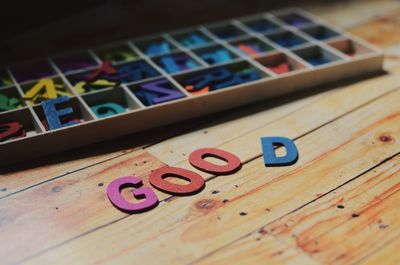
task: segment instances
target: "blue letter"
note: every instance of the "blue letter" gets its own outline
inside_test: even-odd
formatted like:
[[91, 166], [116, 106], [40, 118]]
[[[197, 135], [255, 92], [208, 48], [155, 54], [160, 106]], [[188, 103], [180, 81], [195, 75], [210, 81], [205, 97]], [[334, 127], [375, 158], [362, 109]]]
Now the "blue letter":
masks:
[[[261, 140], [263, 154], [264, 162], [266, 166], [286, 166], [291, 165], [297, 162], [298, 156], [298, 151], [293, 141], [287, 138], [283, 137], [262, 137]], [[286, 155], [281, 157], [277, 157], [275, 153], [274, 145], [277, 146], [284, 146], [286, 150]]]
[[53, 99], [48, 100], [41, 102], [42, 107], [48, 123], [49, 129], [52, 130], [68, 126], [73, 125], [78, 123], [78, 121], [72, 121], [65, 123], [61, 123], [60, 118], [63, 116], [73, 113], [73, 109], [70, 107], [57, 110], [55, 106], [57, 104], [68, 102], [69, 98], [66, 96], [62, 96], [64, 97], [60, 97]]

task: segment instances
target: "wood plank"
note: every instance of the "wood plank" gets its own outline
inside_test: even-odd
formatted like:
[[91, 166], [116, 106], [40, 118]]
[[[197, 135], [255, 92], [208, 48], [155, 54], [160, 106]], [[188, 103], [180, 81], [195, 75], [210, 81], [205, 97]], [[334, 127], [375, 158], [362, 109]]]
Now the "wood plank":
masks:
[[37, 166], [32, 166], [26, 169], [15, 171], [14, 170], [6, 173], [0, 174], [0, 199], [5, 197], [11, 194], [45, 181], [70, 174], [70, 173], [75, 172], [87, 167], [98, 164], [117, 157], [123, 155], [123, 154], [134, 150], [126, 150], [122, 151], [112, 152], [106, 154], [92, 155], [85, 158], [78, 159], [72, 158], [68, 158], [68, 156], [62, 155], [57, 158], [66, 158], [62, 163], [57, 159], [58, 162], [53, 164], [44, 164]]
[[386, 69], [390, 69], [399, 65], [400, 63], [400, 46], [397, 41], [398, 37], [399, 30], [398, 30], [400, 21], [398, 17], [400, 13], [400, 10], [395, 9], [389, 14], [382, 15], [366, 23], [355, 26], [350, 29], [351, 32], [359, 37], [364, 39], [368, 41], [372, 41], [375, 45], [383, 50], [385, 54], [384, 67]]
[[[0, 199], [54, 179], [60, 178], [98, 164], [103, 163], [108, 163], [112, 164], [111, 160], [116, 159], [121, 156], [128, 155], [134, 151], [141, 148], [169, 138], [195, 126], [189, 121], [180, 124], [180, 126], [170, 125], [154, 130], [147, 131], [145, 134], [133, 134], [125, 137], [121, 137], [112, 141], [91, 145], [84, 148], [66, 152], [44, 158], [22, 163], [11, 167], [0, 169]], [[163, 130], [162, 134], [157, 130]], [[204, 123], [203, 119], [199, 121]]]
[[319, 3], [315, 2], [301, 7], [304, 8], [310, 12], [317, 15], [333, 25], [347, 29], [350, 28], [367, 23], [372, 20], [385, 15], [394, 11], [400, 9], [400, 5], [398, 1], [390, 0], [383, 0], [379, 1], [373, 0], [353, 0], [349, 1], [335, 1], [328, 4], [324, 2]]
[[[360, 211], [360, 219], [355, 222], [351, 222], [340, 226], [336, 228], [312, 242], [304, 246], [305, 250], [315, 253], [313, 256], [324, 262], [334, 262], [338, 264], [348, 264], [358, 260], [362, 257], [373, 251], [379, 246], [381, 246], [394, 237], [400, 235], [400, 221], [398, 217], [400, 197], [400, 192], [398, 192], [400, 184], [397, 184], [389, 190], [384, 191], [382, 198], [378, 198], [374, 201], [372, 201], [372, 205], [368, 205]], [[326, 250], [318, 253], [319, 248]], [[381, 228], [385, 226], [389, 224], [389, 228]], [[383, 229], [387, 229], [389, 231], [382, 232]], [[379, 224], [381, 218], [383, 223]]]
[[400, 65], [400, 45], [395, 45], [389, 47], [384, 50], [385, 54], [384, 67], [386, 69], [391, 69], [398, 68]]
[[[106, 152], [107, 149], [114, 150], [106, 143], [103, 148], [101, 144], [96, 145], [95, 148], [87, 148], [79, 153], [88, 154], [88, 158], [75, 158], [71, 151], [65, 155], [61, 154], [55, 157], [57, 163], [52, 164], [51, 158], [47, 158], [46, 163], [39, 166], [32, 165], [26, 169], [0, 174], [0, 199], [22, 190], [59, 177], [64, 177], [70, 174], [94, 165], [105, 162], [113, 163], [109, 161], [128, 154], [132, 152], [145, 142], [152, 143], [163, 138], [174, 136], [185, 128], [192, 127], [206, 127], [226, 121], [227, 128], [231, 124], [241, 124], [243, 129], [228, 133], [232, 137], [239, 136], [247, 131], [258, 127], [295, 111], [303, 106], [307, 105], [320, 98], [333, 92], [331, 91], [324, 92], [306, 97], [302, 94], [297, 94], [296, 97], [301, 96], [305, 97], [293, 102], [293, 96], [284, 97], [274, 101], [268, 101], [250, 106], [231, 113], [227, 115], [226, 113], [214, 115], [216, 118], [210, 122], [207, 118], [194, 120], [199, 123], [189, 125], [190, 121], [180, 126], [180, 130], [174, 129], [170, 126], [157, 129], [164, 131], [161, 135], [154, 130], [146, 133], [146, 137], [142, 135], [139, 140], [136, 135], [116, 140], [112, 145], [119, 145], [121, 150], [113, 152]], [[212, 139], [212, 132], [208, 138], [207, 135], [203, 134], [204, 130], [200, 129], [203, 138], [211, 140], [211, 145], [216, 141], [220, 142], [223, 139]], [[224, 132], [226, 127], [220, 126], [217, 132]], [[203, 141], [195, 141], [202, 146]], [[100, 151], [100, 155], [90, 155]], [[175, 155], [176, 158], [181, 155]], [[161, 145], [165, 145], [163, 141]], [[208, 142], [204, 140], [205, 144]]]
[[[353, 28], [349, 30], [351, 33], [364, 39], [370, 43], [378, 46], [382, 48], [389, 47], [398, 44], [400, 41], [400, 10], [397, 9], [395, 12], [387, 16], [381, 17], [378, 18], [369, 22]], [[400, 6], [400, 3], [397, 4]]]
[[[171, 165], [176, 165], [187, 160], [188, 155], [194, 150], [209, 146], [213, 147], [240, 137], [269, 124], [283, 118], [288, 115], [292, 115], [304, 107], [310, 105], [326, 96], [333, 94], [335, 90], [330, 90], [321, 93], [293, 101], [289, 103], [285, 103], [282, 99], [274, 103], [267, 101], [245, 109], [238, 113], [235, 110], [231, 115], [220, 117], [211, 123], [205, 126], [187, 133], [183, 135], [179, 135], [149, 147], [145, 148], [148, 152], [162, 161]], [[268, 107], [269, 104], [274, 104], [273, 108]], [[337, 90], [343, 89], [339, 87], [335, 89]], [[201, 137], [201, 141], [197, 140]]]
[[99, 227], [112, 218], [113, 220], [127, 216], [123, 213], [118, 211], [109, 203], [105, 192], [106, 184], [118, 177], [132, 174], [142, 177], [149, 174], [154, 169], [164, 165], [141, 149], [112, 160], [108, 163], [103, 163], [72, 173], [67, 176], [0, 200], [0, 230], [4, 231], [3, 239], [13, 244], [2, 244], [0, 251], [3, 255], [1, 264], [15, 263], [21, 257], [53, 244], [73, 237]]
[[261, 235], [258, 233], [252, 233], [252, 234], [224, 248], [223, 251], [218, 251], [216, 255], [212, 254], [193, 264], [211, 265], [214, 264], [267, 264], [271, 265], [286, 264], [291, 265], [306, 264], [310, 265], [321, 264], [295, 248], [289, 247], [272, 236], [268, 235]]
[[[123, 150], [125, 151], [108, 154], [103, 156], [93, 156], [86, 159], [72, 160], [67, 156], [63, 156], [63, 159], [68, 161], [57, 164], [41, 166], [26, 170], [20, 171], [17, 173], [0, 174], [2, 180], [0, 190], [0, 196], [3, 197], [9, 194], [17, 191], [37, 184], [52, 178], [62, 176], [67, 174], [71, 171], [76, 171], [82, 168], [111, 159], [122, 154], [128, 150]], [[277, 107], [276, 113], [277, 112], [283, 115], [286, 109], [289, 113], [292, 108], [288, 107], [298, 103], [293, 103], [281, 107]], [[384, 4], [390, 11], [393, 7], [393, 1], [386, 1]], [[242, 126], [237, 126], [236, 129], [241, 128], [246, 128], [250, 123], [251, 119], [250, 117], [241, 119], [250, 121]], [[342, 12], [339, 10], [330, 10], [330, 15], [335, 15], [339, 16]], [[391, 58], [396, 58], [396, 62], [400, 62], [396, 56], [396, 54], [391, 54], [386, 61]], [[208, 135], [203, 135], [202, 138], [206, 139], [205, 145], [208, 139], [214, 136]], [[360, 30], [362, 33], [371, 34], [372, 30]], [[394, 16], [389, 16], [389, 18], [385, 20], [387, 24], [395, 19], [389, 19]], [[253, 124], [257, 124], [259, 121], [255, 119]], [[390, 66], [394, 65], [393, 59], [391, 61]], [[381, 15], [382, 7], [382, 2], [381, 7], [379, 13]], [[395, 23], [391, 28], [396, 28]], [[377, 30], [373, 32], [380, 32], [378, 27]], [[393, 48], [391, 50], [397, 51], [397, 49]], [[342, 16], [341, 18], [342, 22], [344, 20]], [[361, 37], [367, 37], [361, 34]], [[201, 143], [200, 141], [196, 141], [196, 143]], [[350, 5], [354, 6], [354, 2]], [[380, 39], [380, 36], [375, 37]], [[257, 115], [257, 117], [263, 117], [258, 115]], [[62, 161], [59, 158], [58, 161]], [[31, 177], [33, 175], [36, 177]]]
[[357, 264], [362, 265], [369, 265], [382, 264], [382, 261], [385, 261], [385, 265], [396, 265], [400, 264], [400, 252], [398, 251], [400, 248], [400, 237], [397, 237], [397, 238], [377, 251], [374, 252], [369, 256]]
[[[399, 76], [393, 75], [388, 75], [350, 86], [343, 90], [339, 90], [332, 95], [306, 107], [301, 111], [296, 111], [287, 117], [269, 125], [260, 128], [247, 137], [243, 136], [239, 139], [235, 139], [238, 143], [243, 140], [245, 145], [249, 145], [249, 149], [243, 149], [241, 144], [235, 146], [231, 151], [243, 157], [253, 157], [260, 153], [260, 149], [258, 145], [258, 140], [254, 141], [248, 139], [257, 139], [261, 135], [265, 135], [269, 133], [284, 133], [291, 137], [296, 137], [360, 105], [395, 88], [396, 81], [400, 80]], [[20, 211], [12, 213], [13, 218], [20, 220], [19, 227], [24, 227], [24, 223], [29, 223], [29, 227], [41, 226], [41, 217], [51, 214], [48, 209], [60, 208], [60, 204], [64, 205], [61, 212], [66, 216], [72, 216], [79, 215], [82, 208], [75, 206], [82, 204], [73, 199], [68, 201], [68, 197], [81, 192], [85, 193], [93, 190], [90, 182], [86, 184], [79, 180], [82, 175], [90, 174], [85, 171], [66, 176], [59, 180], [51, 181], [27, 191], [22, 194], [0, 203], [8, 208], [11, 201], [19, 200], [27, 203], [24, 209], [31, 208], [36, 210], [28, 212]], [[24, 249], [24, 253], [28, 256], [77, 236], [98, 227], [118, 220], [124, 216], [119, 213], [102, 215], [99, 211], [97, 215], [75, 220], [68, 230], [64, 230], [56, 236], [49, 232], [40, 245], [34, 245], [24, 242], [20, 242], [20, 249]], [[102, 182], [107, 183], [113, 178], [133, 173], [130, 168], [120, 169], [119, 174], [107, 175], [107, 168], [113, 168], [116, 164], [135, 159], [135, 154], [127, 154], [117, 159], [104, 164], [93, 167], [89, 172], [100, 172], [104, 170], [105, 174], [96, 174], [91, 180], [98, 183]], [[96, 190], [89, 199], [80, 197], [83, 205], [88, 205], [95, 201], [99, 208], [107, 208], [106, 212], [110, 210], [114, 212], [107, 200], [103, 189]], [[66, 197], [61, 197], [57, 200], [47, 198], [53, 187], [63, 186], [66, 181], [71, 181], [79, 183], [62, 192]], [[36, 230], [31, 228], [29, 233], [20, 229], [16, 233], [23, 233], [25, 238], [36, 238]], [[41, 208], [37, 205], [43, 200], [49, 208]], [[15, 259], [22, 259], [21, 253], [15, 253]], [[37, 194], [44, 191], [47, 191], [39, 199]], [[164, 193], [159, 199], [167, 198]], [[96, 201], [101, 197], [103, 204]], [[291, 128], [287, 129], [286, 124], [291, 124]], [[307, 116], [309, 119], [300, 119]], [[80, 224], [84, 222], [91, 225]], [[351, 100], [347, 95], [352, 95]], [[36, 200], [31, 200], [33, 195]], [[249, 155], [248, 150], [252, 150]], [[35, 224], [31, 220], [36, 220]], [[13, 259], [11, 254], [9, 259]]]
[[[397, 91], [379, 99], [301, 138], [296, 142], [301, 154], [298, 164], [284, 168], [265, 168], [260, 157], [244, 165], [241, 171], [226, 177], [215, 178], [208, 182], [205, 190], [198, 196], [179, 198], [167, 201], [154, 210], [141, 215], [134, 215], [65, 243], [29, 260], [33, 264], [40, 264], [46, 261], [51, 263], [56, 261], [71, 265], [77, 262], [90, 263], [105, 263], [109, 262], [124, 263], [134, 260], [144, 260], [148, 263], [182, 264], [193, 261], [253, 231], [257, 227], [276, 219], [343, 184], [374, 166], [384, 158], [395, 155], [400, 146], [399, 141], [382, 142], [379, 138], [384, 134], [398, 140], [400, 136], [400, 107], [398, 103], [400, 91]], [[243, 147], [252, 140], [237, 144]], [[114, 242], [114, 248], [110, 246], [110, 242]], [[326, 137], [332, 134], [336, 137]]]
[[[400, 63], [400, 47], [398, 39], [399, 24], [400, 4], [398, 1], [392, 1], [375, 1], [371, 2], [363, 1], [367, 10], [364, 10], [367, 12], [360, 12], [359, 5], [355, 5], [355, 3], [347, 3], [352, 7], [346, 8], [347, 12], [342, 12], [344, 6], [340, 6], [339, 10], [332, 10], [330, 6], [325, 5], [321, 7], [317, 7], [316, 11], [321, 8], [327, 12], [327, 16], [324, 16], [327, 20], [332, 22], [337, 21], [343, 21], [346, 25], [348, 31], [367, 41], [372, 41], [374, 45], [382, 49], [385, 53], [384, 68], [389, 69], [399, 65]], [[382, 5], [385, 7], [373, 8], [375, 4]], [[357, 9], [357, 16], [354, 16], [355, 10], [353, 9]], [[353, 22], [348, 23], [353, 20]]]
[[[231, 151], [240, 157], [244, 161], [254, 158], [256, 154], [261, 154], [261, 149], [258, 140], [249, 141], [248, 139], [258, 139], [262, 136], [269, 135], [280, 135], [292, 138], [297, 137], [339, 116], [344, 114], [373, 99], [387, 92], [397, 88], [400, 83], [400, 76], [396, 74], [389, 74], [364, 81], [348, 86], [344, 89], [340, 89], [333, 94], [324, 97], [314, 103], [298, 110], [296, 112], [276, 120], [270, 124], [262, 124], [258, 127], [242, 135], [235, 135], [236, 130], [241, 132], [247, 124], [239, 122], [228, 124], [225, 128], [225, 124], [215, 125], [207, 129], [207, 139], [203, 140], [204, 134], [204, 129], [194, 131], [189, 134], [181, 135], [145, 149], [151, 154], [166, 164], [187, 167], [188, 163], [186, 161], [188, 154], [200, 147], [216, 147]], [[239, 145], [246, 141], [246, 149]], [[202, 141], [198, 141], [201, 136]]]
[[[238, 120], [233, 120], [232, 123], [236, 123], [237, 125], [229, 123], [225, 123], [203, 130], [197, 130], [185, 135], [175, 137], [152, 147], [148, 148], [149, 152], [163, 161], [170, 164], [175, 165], [185, 160], [188, 153], [200, 147], [208, 146], [217, 146], [215, 143], [215, 138], [221, 142], [225, 142], [220, 138], [227, 140], [232, 138], [232, 134], [236, 136], [235, 132], [243, 130], [249, 124], [253, 124], [259, 122], [257, 118], [252, 121], [252, 116], [242, 118], [250, 122], [241, 124]], [[322, 17], [329, 19], [329, 17], [334, 18], [335, 22], [349, 21], [349, 19], [360, 19], [360, 16], [354, 16], [355, 10], [365, 16], [362, 20], [372, 23], [371, 20], [375, 21], [378, 16], [379, 20], [386, 21], [385, 25], [394, 29], [398, 29], [397, 24], [392, 23], [400, 11], [400, 4], [395, 1], [390, 0], [388, 1], [381, 1], [378, 3], [375, 1], [352, 1], [345, 10], [350, 12], [343, 14], [343, 3], [338, 4], [337, 9], [332, 9], [332, 5], [327, 6], [326, 4], [320, 6], [312, 5], [313, 8], [306, 8], [312, 12], [322, 14]], [[356, 32], [359, 37], [366, 39], [374, 33], [376, 39], [382, 39], [382, 43], [374, 43], [380, 47], [385, 46], [385, 38], [381, 37], [379, 24], [375, 26], [376, 30], [372, 30], [367, 26], [358, 21], [357, 23], [347, 26]], [[393, 68], [400, 62], [400, 58], [393, 54], [393, 56], [386, 58], [385, 63], [390, 59], [392, 63], [388, 63], [386, 68]], [[394, 12], [394, 15], [386, 15], [389, 11], [398, 10]], [[200, 136], [203, 141], [196, 141]], [[326, 11], [326, 15], [320, 8], [322, 8]], [[374, 6], [379, 4], [379, 9]], [[224, 128], [221, 133], [220, 128]], [[366, 12], [360, 12], [361, 9]], [[392, 47], [392, 50], [398, 50]]]
[[[259, 238], [266, 235], [275, 237], [279, 241], [293, 248], [299, 248], [323, 264], [353, 264], [377, 249], [385, 245], [393, 239], [400, 235], [400, 221], [396, 220], [400, 207], [400, 155], [376, 168], [305, 207], [280, 219], [266, 226], [258, 234]], [[230, 251], [237, 246], [245, 250], [252, 244], [244, 239], [236, 242], [231, 246], [226, 247]], [[205, 259], [205, 261], [218, 259], [225, 256], [226, 249], [222, 248]], [[386, 259], [382, 259], [379, 264], [387, 264]], [[268, 250], [269, 244], [262, 247]]]
[[[107, 175], [107, 168], [115, 168], [115, 164], [132, 162], [135, 158], [134, 154], [128, 154], [110, 162], [92, 168], [89, 172], [106, 172], [101, 174], [80, 172], [73, 175], [66, 176], [59, 180], [52, 181], [34, 188], [8, 200], [0, 201], [0, 209], [4, 208], [9, 209], [12, 201], [17, 200], [27, 202], [24, 209], [31, 208], [36, 210], [28, 213], [22, 210], [10, 214], [15, 218], [19, 220], [17, 233], [22, 233], [25, 238], [36, 238], [36, 229], [31, 229], [27, 232], [19, 229], [26, 222], [30, 227], [41, 226], [41, 217], [49, 214], [48, 208], [41, 208], [37, 205], [43, 200], [50, 209], [60, 208], [59, 204], [65, 205], [61, 209], [64, 216], [78, 216], [83, 208], [76, 206], [81, 204], [80, 199], [83, 205], [89, 205], [93, 202], [99, 205], [98, 209], [108, 208], [103, 216], [100, 211], [95, 215], [76, 220], [70, 226], [68, 230], [64, 230], [56, 236], [49, 233], [39, 246], [20, 241], [19, 249], [24, 249], [24, 253], [29, 256], [44, 249], [78, 236], [82, 233], [95, 229], [100, 226], [119, 220], [123, 215], [111, 207], [105, 196], [104, 188], [93, 191], [92, 184], [80, 181], [82, 175], [93, 174], [91, 181], [107, 183], [113, 178], [134, 173], [130, 167], [125, 168], [121, 167], [117, 174]], [[238, 155], [254, 157], [260, 154], [260, 150], [258, 140], [252, 141], [261, 135], [265, 135], [269, 132], [289, 132], [289, 137], [297, 137], [310, 130], [370, 100], [375, 96], [379, 96], [395, 88], [393, 81], [400, 79], [396, 76], [383, 76], [368, 82], [371, 86], [354, 85], [335, 93], [328, 98], [324, 98], [314, 104], [308, 106], [302, 111], [296, 111], [284, 119], [258, 129], [251, 137], [242, 137], [236, 141], [249, 146], [251, 153], [240, 144], [229, 150]], [[78, 183], [63, 191], [64, 196], [50, 200], [46, 197], [53, 195], [47, 192], [43, 194], [41, 198], [36, 195], [44, 190], [48, 191], [55, 187], [64, 185], [65, 181], [70, 181]], [[78, 192], [93, 192], [89, 200], [85, 197], [69, 200], [65, 198], [73, 197]], [[160, 199], [167, 198], [165, 194], [158, 193]], [[17, 259], [23, 258], [19, 253], [15, 253]], [[286, 129], [286, 124], [292, 124], [292, 128]], [[110, 210], [119, 213], [115, 214], [108, 214]], [[347, 97], [351, 92], [352, 100]], [[302, 117], [308, 117], [308, 119], [299, 119]], [[38, 199], [32, 201], [32, 196]], [[368, 88], [370, 93], [365, 93]], [[88, 223], [82, 225], [80, 222]], [[102, 199], [98, 203], [98, 198]], [[32, 220], [36, 220], [35, 224]]]
[[[94, 186], [100, 183], [106, 183], [119, 174], [141, 173], [142, 169], [131, 168], [128, 164], [142, 159], [135, 158], [138, 154], [123, 155], [124, 151], [117, 153], [117, 157], [124, 155], [115, 161], [114, 154], [96, 157], [97, 155], [82, 159], [74, 158], [59, 165], [43, 166], [14, 173], [0, 176], [0, 197], [12, 194], [8, 202], [12, 205], [21, 206], [16, 202], [21, 198], [12, 193], [40, 184], [22, 198], [26, 205], [22, 205], [21, 211], [12, 218], [0, 209], [0, 230], [4, 222], [13, 222], [15, 219], [21, 230], [11, 236], [5, 235], [4, 240], [17, 245], [13, 252], [8, 260], [19, 261], [31, 255], [43, 255], [32, 261], [47, 263], [61, 262], [56, 259], [58, 249], [62, 250], [60, 259], [67, 253], [78, 257], [67, 257], [65, 264], [69, 259], [77, 263], [98, 261], [97, 256], [102, 249], [106, 249], [106, 254], [101, 254], [103, 262], [113, 261], [113, 255], [117, 256], [120, 263], [131, 263], [141, 257], [152, 256], [145, 247], [139, 248], [132, 247], [129, 243], [138, 244], [139, 239], [135, 238], [135, 234], [139, 234], [141, 239], [147, 242], [149, 236], [155, 241], [159, 239], [157, 234], [168, 230], [165, 225], [157, 221], [156, 210], [159, 219], [171, 224], [169, 228], [173, 230], [186, 221], [193, 223], [199, 216], [204, 219], [204, 215], [226, 206], [222, 201], [226, 198], [235, 198], [240, 196], [245, 192], [251, 192], [257, 187], [265, 184], [255, 181], [247, 185], [248, 176], [255, 173], [258, 178], [262, 175], [261, 171], [246, 169], [247, 174], [240, 175], [241, 179], [236, 176], [228, 181], [213, 185], [215, 180], [208, 183], [209, 187], [202, 193], [202, 200], [193, 200], [183, 203], [182, 201], [190, 198], [174, 198], [162, 204], [150, 214], [150, 222], [145, 214], [138, 216], [131, 216], [124, 227], [109, 228], [101, 236], [110, 233], [111, 237], [90, 236], [94, 230], [103, 230], [102, 226], [106, 226], [110, 222], [117, 222], [127, 216], [114, 210], [108, 203], [104, 196], [104, 188]], [[238, 247], [230, 249], [219, 261], [233, 262], [242, 260], [254, 263], [257, 259], [269, 263], [294, 262], [294, 264], [303, 264], [307, 262], [312, 262], [304, 253], [291, 247], [287, 244], [261, 232], [262, 238], [258, 231], [247, 236], [240, 241], [240, 246], [230, 244], [240, 238], [252, 225], [245, 227], [237, 224], [238, 207], [233, 207], [222, 212], [227, 217], [223, 219], [218, 215], [207, 224], [211, 226], [216, 224], [221, 231], [219, 222], [224, 221], [229, 224], [229, 216], [235, 216], [234, 225], [226, 227], [230, 230], [240, 229], [237, 237], [228, 235], [229, 239], [223, 238], [231, 246]], [[183, 165], [186, 158], [183, 153], [187, 154], [195, 148], [169, 149], [168, 145], [174, 146], [174, 142], [183, 146], [189, 146], [194, 143], [200, 147], [205, 147], [202, 143], [217, 146], [224, 148], [227, 141], [235, 141], [239, 135], [239, 141], [247, 143], [257, 135], [245, 136], [248, 132], [252, 131], [243, 126], [247, 118], [233, 118], [232, 123], [238, 123], [237, 127], [233, 126], [223, 127], [231, 122], [224, 119], [217, 119], [211, 123], [224, 122], [220, 125], [215, 125], [201, 124], [202, 128], [193, 132], [193, 136], [184, 135], [175, 138], [165, 144], [159, 144], [160, 152], [154, 154], [172, 165]], [[352, 1], [349, 6], [344, 7], [342, 3], [332, 8], [332, 4], [320, 6], [322, 14], [330, 21], [335, 21], [347, 27], [364, 27], [360, 24], [369, 21], [376, 16], [381, 16], [395, 10], [399, 2], [384, 0], [371, 5], [371, 1]], [[400, 240], [394, 240], [362, 261], [361, 264], [381, 264], [384, 257], [387, 264], [399, 264], [398, 248]], [[340, 110], [334, 110], [338, 116], [349, 111], [358, 104], [364, 104], [367, 100], [361, 87], [353, 96], [352, 92], [343, 93], [337, 108], [345, 107], [344, 112]], [[278, 132], [286, 130], [278, 130], [277, 127], [285, 125], [281, 123], [274, 122], [272, 126], [264, 126], [275, 119], [267, 120], [272, 110], [263, 110], [258, 113], [250, 114], [249, 118], [254, 118], [253, 123], [249, 123], [265, 129], [259, 132], [265, 133], [269, 130]], [[161, 237], [159, 245], [151, 249], [168, 256], [169, 251], [173, 251], [173, 259], [177, 259], [179, 264], [185, 262], [184, 256], [191, 250], [185, 247], [182, 254], [178, 254], [179, 249], [168, 247], [170, 237]], [[322, 104], [316, 104], [310, 101], [308, 111], [304, 111], [296, 116], [300, 118], [302, 114], [311, 119], [315, 119], [315, 122], [310, 123], [310, 130], [323, 123], [332, 117], [338, 117], [331, 114], [327, 114], [327, 119], [310, 113], [311, 109], [317, 112], [322, 110]], [[391, 68], [399, 63], [398, 48], [395, 44], [383, 40], [381, 44], [384, 48], [386, 53], [385, 66]], [[391, 82], [384, 83], [376, 82], [370, 99], [385, 93], [388, 85], [392, 88], [399, 83], [396, 79]], [[196, 251], [204, 253], [215, 251], [213, 247], [207, 248], [204, 243], [189, 242], [192, 247], [198, 247], [202, 249]], [[297, 125], [292, 128], [300, 127], [299, 132], [291, 134], [294, 138], [306, 129], [307, 124], [295, 121]], [[161, 165], [158, 161], [151, 164], [147, 164], [148, 168], [143, 170], [144, 177], [151, 168]], [[162, 148], [167, 151], [183, 151], [180, 155], [173, 154], [167, 155], [163, 154]], [[121, 253], [106, 248], [126, 248], [125, 252], [133, 252], [128, 255], [122, 251]], [[369, 80], [363, 84], [365, 94], [370, 93], [371, 88], [367, 84]], [[367, 30], [359, 30], [360, 37], [371, 36]], [[62, 196], [48, 192], [54, 187], [56, 192], [61, 187]], [[278, 172], [274, 172], [273, 176], [268, 176], [268, 182], [279, 177]], [[282, 111], [276, 111], [278, 116], [293, 104], [289, 104], [282, 107]], [[89, 253], [84, 253], [84, 243], [90, 243]], [[380, 25], [376, 24], [375, 29], [388, 28], [387, 24], [383, 23]], [[31, 226], [24, 226], [30, 219], [36, 223]], [[131, 228], [137, 226], [148, 231], [142, 232]], [[272, 215], [268, 220], [273, 220], [277, 215], [274, 208]], [[246, 201], [249, 203], [257, 202], [261, 197]], [[250, 255], [245, 254], [240, 250], [250, 250]], [[35, 229], [39, 227], [38, 231], [29, 231], [24, 228]], [[85, 168], [94, 166], [91, 170], [80, 171]], [[346, 100], [350, 101], [354, 100], [352, 108]], [[240, 130], [240, 134], [233, 137], [230, 136]], [[175, 207], [171, 207], [170, 203], [180, 203]], [[235, 110], [234, 116], [238, 113], [249, 113]], [[93, 204], [95, 209], [87, 210], [87, 208]], [[247, 243], [246, 240], [254, 240], [254, 244]], [[145, 251], [140, 255], [134, 255], [138, 251]], [[297, 174], [307, 174], [309, 171], [302, 171]], [[42, 228], [49, 224], [49, 231]], [[49, 186], [41, 183], [49, 180]], [[61, 177], [59, 182], [51, 179]], [[218, 190], [219, 194], [213, 194], [210, 192]], [[51, 255], [47, 256], [46, 250], [51, 251]], [[33, 251], [28, 244], [35, 245]], [[55, 213], [53, 206], [59, 208]], [[354, 182], [349, 182], [345, 186], [349, 186]], [[165, 205], [169, 205], [167, 209], [162, 209]], [[271, 251], [276, 248], [276, 255]], [[10, 253], [3, 253], [7, 258]], [[240, 148], [233, 144], [232, 148]], [[114, 176], [106, 176], [111, 172]], [[96, 164], [106, 162], [101, 166]], [[120, 167], [117, 172], [114, 167]], [[283, 186], [273, 186], [277, 189]], [[176, 212], [176, 217], [170, 214]], [[65, 241], [70, 241], [65, 247]], [[66, 251], [66, 246], [72, 249]], [[377, 161], [382, 157], [376, 156]], [[41, 197], [43, 192], [48, 194]], [[285, 121], [292, 122], [292, 118]], [[157, 160], [150, 156], [150, 160]], [[234, 254], [235, 249], [240, 252]], [[296, 115], [290, 114], [293, 119]], [[81, 184], [87, 181], [88, 185]], [[70, 187], [64, 184], [71, 183]], [[259, 207], [260, 203], [252, 208]], [[205, 234], [208, 231], [205, 225]], [[121, 236], [122, 243], [118, 242]], [[28, 248], [27, 253], [22, 252]], [[383, 89], [382, 94], [378, 89]], [[233, 184], [238, 183], [238, 188]], [[258, 240], [263, 243], [258, 245]], [[337, 233], [343, 233], [342, 229]], [[378, 37], [379, 32], [375, 32]], [[256, 151], [253, 156], [257, 156]], [[281, 174], [286, 174], [282, 170]], [[64, 207], [56, 206], [60, 204]], [[351, 209], [346, 205], [346, 209]], [[80, 241], [80, 237], [84, 238]]]

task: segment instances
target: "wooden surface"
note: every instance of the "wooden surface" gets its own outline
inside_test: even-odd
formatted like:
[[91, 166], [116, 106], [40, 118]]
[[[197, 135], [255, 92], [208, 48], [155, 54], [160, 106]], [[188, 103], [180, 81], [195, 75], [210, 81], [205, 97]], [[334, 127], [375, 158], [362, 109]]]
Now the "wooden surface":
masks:
[[[400, 1], [364, 1], [360, 0], [307, 6], [303, 7], [385, 50], [385, 74], [331, 87], [321, 87], [308, 93], [266, 102], [128, 137], [114, 141], [5, 169], [0, 178], [0, 264], [284, 264], [400, 264]], [[115, 209], [106, 198], [106, 186], [115, 178], [133, 174], [142, 177], [146, 184], [149, 172], [166, 164], [194, 170], [187, 161], [190, 152], [201, 147], [216, 147], [237, 154], [244, 163], [242, 169], [233, 175], [215, 177], [209, 174], [199, 173], [207, 179], [205, 190], [195, 196], [175, 197], [157, 192], [161, 202], [157, 208], [142, 214], [128, 215]], [[300, 156], [298, 163], [287, 167], [267, 168], [263, 165], [259, 137], [270, 135], [286, 136], [295, 140]]]

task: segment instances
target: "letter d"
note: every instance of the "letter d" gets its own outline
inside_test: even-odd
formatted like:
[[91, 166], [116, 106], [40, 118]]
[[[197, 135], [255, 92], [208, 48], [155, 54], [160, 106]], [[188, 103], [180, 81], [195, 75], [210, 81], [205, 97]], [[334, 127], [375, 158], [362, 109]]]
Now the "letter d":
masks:
[[[283, 137], [262, 137], [261, 140], [264, 162], [266, 166], [286, 166], [291, 165], [297, 162], [298, 158], [298, 151], [293, 141], [287, 138]], [[275, 150], [275, 146], [281, 146], [285, 147], [286, 151], [286, 156], [276, 156]]]

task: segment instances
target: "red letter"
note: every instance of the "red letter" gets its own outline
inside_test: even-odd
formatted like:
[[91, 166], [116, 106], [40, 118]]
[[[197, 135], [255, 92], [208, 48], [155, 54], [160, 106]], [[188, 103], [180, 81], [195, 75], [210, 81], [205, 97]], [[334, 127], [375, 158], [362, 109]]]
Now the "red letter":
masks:
[[[204, 179], [198, 174], [188, 170], [179, 168], [165, 166], [157, 170], [150, 174], [149, 179], [150, 183], [156, 188], [164, 192], [175, 195], [191, 195], [196, 193], [202, 190], [205, 184]], [[186, 185], [175, 184], [167, 181], [163, 178], [169, 177], [167, 176], [172, 176], [180, 178], [186, 180], [191, 182]]]
[[2, 142], [10, 139], [24, 137], [26, 136], [26, 132], [23, 129], [21, 125], [17, 122], [9, 122], [11, 123], [0, 124], [0, 142]]
[[97, 70], [90, 74], [87, 78], [90, 81], [96, 79], [99, 75], [103, 73], [110, 74], [116, 74], [117, 72], [118, 71], [114, 68], [113, 67], [111, 61], [105, 61]]
[[[203, 148], [195, 151], [190, 154], [189, 159], [191, 165], [198, 169], [208, 173], [220, 175], [224, 175], [231, 174], [235, 172], [241, 168], [241, 163], [240, 159], [236, 156], [228, 152], [221, 150], [213, 148]], [[204, 160], [207, 157], [213, 157], [223, 160], [228, 163], [222, 166], [211, 163]]]

